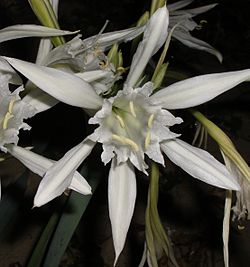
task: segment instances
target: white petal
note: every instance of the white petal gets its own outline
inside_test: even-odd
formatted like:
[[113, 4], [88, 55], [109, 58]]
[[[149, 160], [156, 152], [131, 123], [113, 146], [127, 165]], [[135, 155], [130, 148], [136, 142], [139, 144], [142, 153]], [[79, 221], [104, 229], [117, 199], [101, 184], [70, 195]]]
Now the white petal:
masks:
[[74, 34], [79, 31], [73, 32], [60, 30], [43, 26], [37, 25], [13, 25], [0, 30], [0, 43], [6, 41], [20, 38], [29, 37], [47, 37], [58, 36]]
[[127, 234], [131, 220], [133, 214], [136, 196], [136, 179], [133, 167], [131, 163], [127, 162], [117, 165], [116, 161], [117, 160], [113, 158], [109, 175], [108, 188], [109, 212], [111, 222], [113, 239], [115, 251], [115, 265], [120, 254], [124, 246]]
[[136, 27], [132, 28], [118, 31], [110, 32], [93, 36], [90, 37], [83, 40], [83, 42], [86, 47], [90, 47], [96, 43], [104, 50], [105, 50], [111, 47], [114, 43], [125, 42], [129, 41], [133, 39], [142, 33], [145, 27]]
[[37, 88], [35, 88], [23, 98], [23, 101], [29, 104], [35, 108], [36, 110], [36, 114], [44, 111], [51, 108], [59, 102], [56, 98], [53, 97], [48, 94]]
[[102, 105], [102, 100], [95, 92], [91, 85], [79, 78], [74, 75], [55, 69], [34, 64], [20, 60], [12, 58], [4, 57], [11, 65], [25, 76], [32, 82], [42, 90], [46, 92], [55, 98], [67, 104], [88, 109], [99, 109]]
[[250, 69], [245, 69], [247, 70], [229, 72], [210, 74], [202, 75], [187, 79], [173, 84], [167, 87], [162, 89], [154, 94], [150, 98], [155, 101], [161, 103], [164, 108], [169, 109], [176, 109], [187, 108], [199, 105], [208, 101], [212, 99], [226, 91], [245, 81], [250, 81]]
[[181, 31], [177, 28], [173, 33], [173, 37], [178, 40], [185, 45], [191, 48], [207, 52], [211, 54], [216, 56], [221, 63], [223, 59], [223, 58], [220, 52], [207, 43], [190, 35], [190, 33], [188, 32]]
[[91, 189], [91, 187], [85, 179], [80, 173], [76, 171], [74, 174], [73, 178], [69, 187], [71, 189], [75, 191], [85, 195], [92, 194]]
[[215, 186], [222, 188], [233, 190], [239, 190], [240, 188], [238, 183], [237, 178], [230, 174], [226, 167], [218, 161], [210, 154], [204, 150], [194, 147], [185, 142], [178, 139], [163, 142], [161, 146], [163, 151], [169, 158], [172, 161], [192, 176], [202, 181]]
[[53, 164], [53, 161], [31, 151], [27, 149], [14, 145], [8, 145], [7, 147], [10, 154], [16, 158], [25, 165], [28, 169], [42, 177], [46, 172]]
[[56, 16], [57, 18], [58, 16], [58, 12], [59, 0], [51, 0], [51, 3]]
[[147, 23], [142, 42], [139, 45], [135, 54], [133, 58], [128, 76], [126, 82], [129, 87], [133, 87], [136, 83], [140, 77], [149, 60], [158, 50], [163, 44], [166, 40], [168, 32], [168, 26], [169, 20], [168, 11], [165, 5], [164, 7], [158, 9], [151, 18], [148, 23]]
[[11, 78], [9, 79], [9, 83], [15, 84], [16, 85], [20, 85], [22, 84], [22, 80], [12, 67], [4, 60], [0, 57], [0, 74], [3, 75], [9, 74]]
[[34, 202], [34, 206], [40, 207], [56, 197], [62, 194], [70, 185], [72, 181], [73, 174], [85, 158], [89, 155], [93, 148], [95, 143], [86, 139], [85, 140], [73, 148], [65, 154], [63, 158], [58, 161], [50, 168], [49, 168], [40, 184], [35, 197]]
[[40, 41], [38, 50], [36, 60], [36, 64], [40, 65], [40, 64], [42, 65], [43, 60], [44, 60], [53, 47], [51, 42], [49, 38], [42, 38], [44, 39], [40, 39], [42, 40]]
[[[42, 177], [46, 173], [48, 169], [52, 167], [55, 162], [55, 161], [52, 160], [37, 154], [27, 149], [18, 146], [12, 145], [8, 145], [8, 152], [13, 156], [16, 158], [25, 165], [28, 169]], [[75, 171], [71, 182], [69, 186], [69, 188], [78, 192], [85, 195], [90, 194], [91, 194], [91, 188], [90, 186], [81, 174], [76, 171]]]
[[91, 71], [88, 71], [76, 73], [75, 75], [89, 83], [106, 77], [109, 77], [112, 73], [111, 71], [101, 70], [95, 70]]
[[184, 0], [180, 1], [170, 4], [167, 5], [167, 7], [169, 11], [169, 12], [173, 12], [174, 11], [182, 8], [192, 3], [195, 0]]
[[179, 10], [172, 13], [175, 15], [182, 15], [180, 14], [186, 15], [190, 15], [188, 16], [193, 17], [199, 14], [204, 13], [215, 7], [217, 4], [216, 2], [215, 4], [211, 4], [203, 6], [196, 8], [183, 10]]

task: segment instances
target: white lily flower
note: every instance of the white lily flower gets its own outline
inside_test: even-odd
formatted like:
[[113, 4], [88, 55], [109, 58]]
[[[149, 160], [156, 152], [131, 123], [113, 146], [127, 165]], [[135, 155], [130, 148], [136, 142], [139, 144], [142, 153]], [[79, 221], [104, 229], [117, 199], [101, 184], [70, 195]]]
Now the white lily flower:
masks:
[[63, 45], [59, 46], [54, 49], [45, 57], [41, 63], [42, 65], [49, 66], [65, 64], [69, 67], [75, 71], [85, 71], [96, 70], [100, 69], [100, 61], [107, 61], [107, 56], [103, 53], [115, 43], [126, 42], [133, 39], [139, 35], [144, 31], [145, 27], [136, 27], [134, 28], [100, 34], [92, 36], [83, 40], [80, 39], [81, 35], [77, 36], [70, 41]]
[[11, 92], [8, 85], [11, 78], [9, 74], [5, 75], [0, 75], [0, 150], [6, 152], [7, 150], [5, 146], [7, 144], [17, 144], [18, 140], [18, 134], [20, 129], [29, 130], [30, 126], [23, 122], [23, 120], [33, 116], [35, 111], [33, 107], [23, 102], [19, 96], [19, 92], [23, 90], [22, 86], [18, 87], [14, 92]]
[[196, 8], [184, 10], [179, 10], [182, 8], [192, 3], [194, 0], [183, 0], [172, 4], [168, 4], [169, 14], [170, 12], [169, 25], [170, 29], [174, 27], [177, 23], [178, 25], [173, 33], [173, 37], [185, 45], [191, 48], [199, 50], [205, 51], [216, 56], [221, 63], [222, 61], [222, 56], [220, 52], [213, 47], [207, 43], [203, 41], [192, 36], [190, 32], [199, 27], [197, 23], [192, 19], [195, 16], [208, 11], [216, 6], [218, 4], [212, 4]]
[[[99, 102], [99, 96], [92, 93], [86, 96], [88, 90], [84, 89], [85, 83], [81, 86], [79, 81], [79, 89], [76, 94], [73, 87], [63, 89], [60, 87], [65, 87], [60, 79], [64, 79], [62, 73], [58, 70], [53, 71], [54, 78], [50, 77], [51, 73], [51, 68], [43, 68], [14, 59], [7, 59], [10, 64], [43, 90], [64, 102], [87, 109], [88, 102], [96, 104], [91, 106], [97, 114], [89, 120], [89, 124], [99, 124], [99, 128], [84, 141], [72, 149], [61, 159], [47, 170], [44, 179], [44, 185], [39, 192], [35, 205], [40, 206], [47, 202], [47, 194], [51, 195], [54, 189], [54, 179], [61, 182], [65, 188], [64, 181], [69, 181], [77, 168], [90, 152], [96, 142], [102, 143], [103, 147], [102, 160], [105, 164], [112, 160], [111, 170], [109, 176], [109, 207], [116, 257], [116, 261], [124, 245], [134, 207], [134, 203], [136, 196], [136, 186], [132, 164], [139, 170], [146, 173], [147, 166], [144, 160], [145, 155], [164, 166], [163, 152], [175, 163], [191, 175], [209, 184], [226, 189], [238, 190], [239, 186], [235, 177], [231, 175], [223, 165], [205, 151], [193, 147], [178, 139], [176, 134], [170, 131], [169, 127], [182, 122], [181, 118], [176, 118], [165, 109], [173, 103], [175, 108], [181, 106], [189, 107], [208, 101], [223, 92], [230, 89], [240, 82], [248, 79], [248, 69], [242, 77], [242, 72], [232, 72], [227, 75], [212, 74], [208, 79], [197, 78], [195, 82], [188, 80], [177, 83], [177, 94], [166, 88], [152, 95], [153, 83], [147, 83], [140, 88], [132, 89], [140, 77], [149, 59], [165, 41], [162, 36], [167, 37], [167, 28], [161, 26], [168, 21], [168, 14], [166, 6], [157, 10], [151, 18], [146, 26], [145, 34], [141, 43], [132, 60], [132, 65], [123, 89], [114, 97], [104, 99]], [[71, 81], [75, 83], [75, 75], [67, 74], [65, 79], [68, 87]], [[169, 102], [166, 95], [170, 91], [173, 96]], [[115, 196], [115, 192], [123, 192], [122, 196]], [[184, 99], [179, 96], [183, 90]], [[202, 91], [198, 90], [201, 86], [205, 87]], [[49, 81], [53, 79], [53, 87]], [[183, 100], [187, 99], [187, 103]]]

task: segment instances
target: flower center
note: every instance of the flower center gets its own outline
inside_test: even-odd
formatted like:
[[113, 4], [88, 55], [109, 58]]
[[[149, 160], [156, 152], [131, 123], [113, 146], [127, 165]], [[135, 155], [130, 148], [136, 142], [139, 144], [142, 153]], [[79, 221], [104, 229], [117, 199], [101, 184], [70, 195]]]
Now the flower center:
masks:
[[122, 101], [122, 106], [120, 101], [115, 101], [112, 110], [112, 116], [113, 122], [115, 119], [115, 126], [112, 130], [112, 139], [115, 143], [119, 143], [121, 145], [129, 146], [133, 151], [138, 152], [139, 150], [144, 151], [147, 149], [151, 141], [151, 135], [150, 130], [152, 127], [154, 119], [154, 115], [147, 112], [143, 107], [139, 105], [135, 105], [131, 99], [130, 101]]

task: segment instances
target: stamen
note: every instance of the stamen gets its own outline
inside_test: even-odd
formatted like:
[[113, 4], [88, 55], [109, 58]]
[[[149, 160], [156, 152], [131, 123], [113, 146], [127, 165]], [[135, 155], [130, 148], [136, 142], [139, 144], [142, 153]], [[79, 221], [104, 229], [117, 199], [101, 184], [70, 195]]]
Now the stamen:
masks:
[[139, 151], [139, 146], [132, 140], [128, 138], [123, 138], [125, 139], [125, 143], [126, 143], [132, 147], [135, 151]]
[[115, 115], [120, 124], [121, 127], [124, 128], [125, 128], [125, 124], [124, 121], [121, 116], [120, 116], [116, 114], [117, 115]]
[[108, 60], [104, 61], [106, 60], [103, 60], [99, 62], [99, 65], [101, 69], [105, 69], [109, 64]]
[[132, 140], [128, 138], [114, 134], [113, 133], [112, 138], [115, 140], [123, 144], [124, 145], [128, 145], [132, 147], [132, 149], [136, 150], [134, 151], [139, 151], [139, 146]]
[[134, 105], [133, 101], [129, 101], [129, 105], [130, 109], [132, 115], [136, 118], [136, 113], [135, 112]]
[[8, 111], [5, 115], [3, 122], [3, 129], [6, 130], [8, 125], [9, 120], [15, 116], [10, 113]]
[[125, 73], [126, 71], [127, 70], [123, 67], [119, 67], [116, 69], [118, 72]]
[[155, 115], [153, 114], [151, 114], [148, 120], [148, 124], [147, 122], [148, 126], [148, 128], [152, 128], [153, 122]]
[[147, 149], [149, 145], [151, 140], [151, 136], [150, 132], [147, 132], [147, 134], [145, 140], [145, 149]]
[[114, 134], [112, 134], [112, 138], [117, 141], [123, 144], [125, 144], [124, 139], [124, 137]]
[[13, 99], [12, 99], [9, 104], [8, 108], [8, 112], [11, 113], [12, 113], [14, 104], [14, 102], [17, 100]]

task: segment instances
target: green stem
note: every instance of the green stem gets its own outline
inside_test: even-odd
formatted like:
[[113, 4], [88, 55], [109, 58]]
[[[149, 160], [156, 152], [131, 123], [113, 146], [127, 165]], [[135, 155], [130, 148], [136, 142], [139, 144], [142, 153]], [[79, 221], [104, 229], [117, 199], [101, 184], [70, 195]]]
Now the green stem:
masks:
[[[49, 0], [28, 0], [33, 11], [41, 23], [43, 25], [52, 28], [60, 29], [57, 19], [52, 6]], [[52, 37], [51, 40], [55, 47], [58, 46], [59, 46], [65, 43], [65, 41], [63, 37], [59, 36], [60, 37]]]

